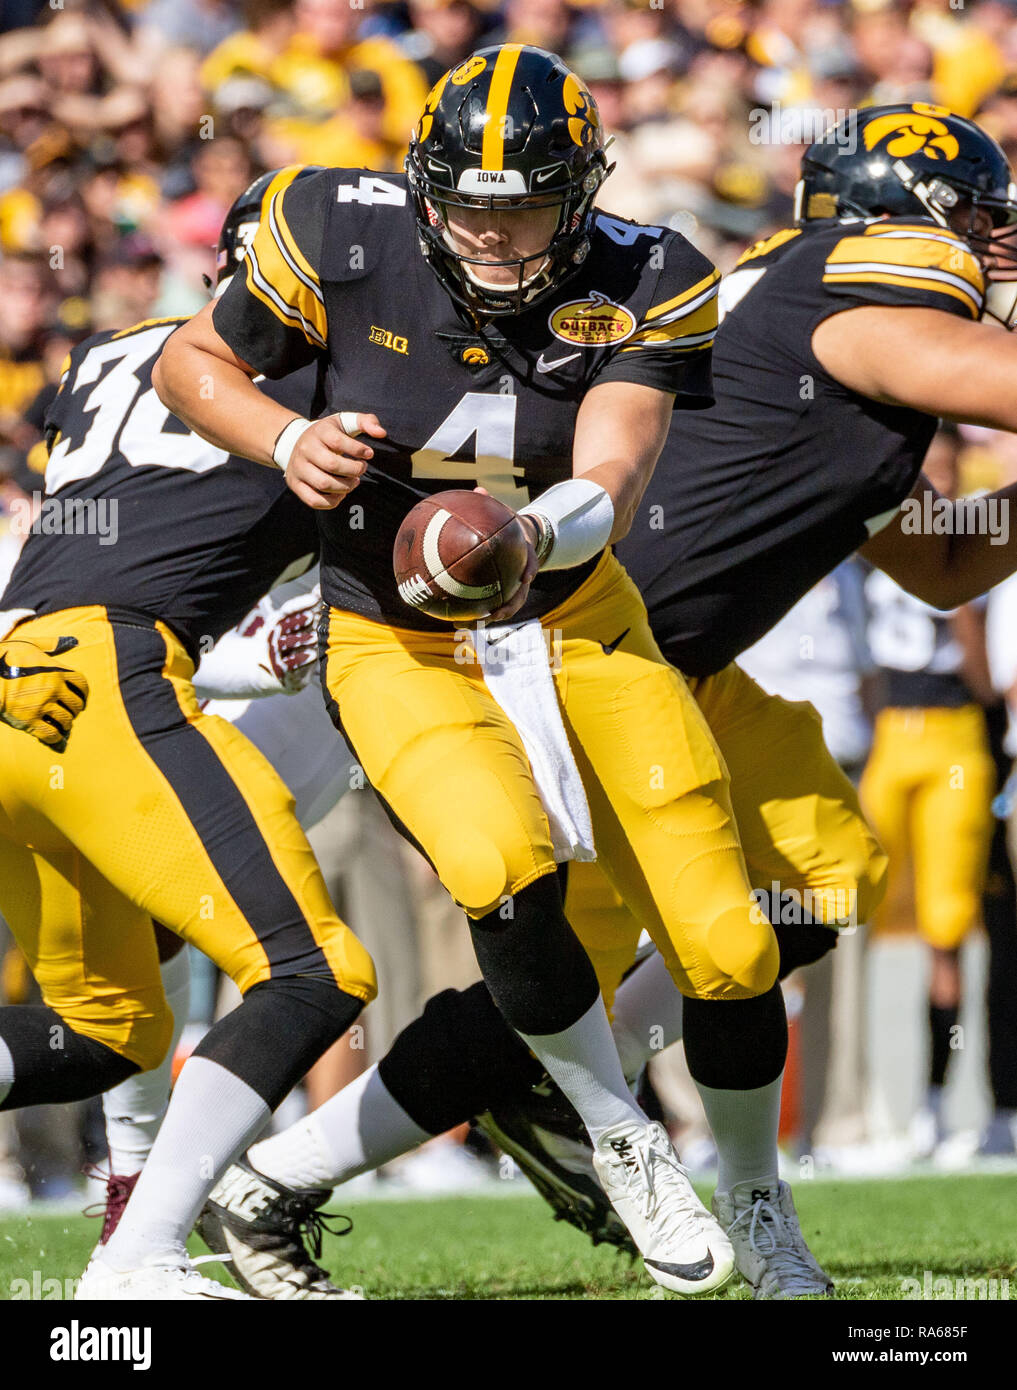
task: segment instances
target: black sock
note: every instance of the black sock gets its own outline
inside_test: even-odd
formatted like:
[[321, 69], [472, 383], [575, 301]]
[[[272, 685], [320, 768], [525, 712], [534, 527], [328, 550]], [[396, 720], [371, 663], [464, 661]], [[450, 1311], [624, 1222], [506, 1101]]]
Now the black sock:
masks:
[[957, 1024], [959, 1015], [958, 1006], [942, 1007], [929, 1003], [929, 1019], [931, 1050], [929, 1080], [931, 1086], [943, 1087], [951, 1052], [952, 1031]]
[[780, 1075], [786, 1062], [788, 1041], [787, 1024], [783, 995], [778, 983], [765, 994], [748, 1000], [718, 1001], [685, 998], [683, 1002], [683, 1032], [687, 1063], [693, 1079], [713, 1089], [750, 1090], [769, 1084]]
[[464, 991], [446, 990], [429, 1000], [422, 1014], [400, 1033], [378, 1067], [378, 1074], [393, 1097], [420, 1128], [437, 1135], [506, 1100], [523, 1093], [544, 1076], [543, 1066], [506, 1022], [492, 1000], [485, 984], [481, 982]]
[[351, 1026], [363, 1008], [363, 1002], [340, 990], [331, 979], [306, 976], [273, 978], [250, 988], [240, 1006], [215, 1024], [196, 1047], [193, 1055], [212, 1059], [244, 1081], [274, 1110], [320, 1056]]
[[43, 1005], [19, 1005], [0, 1009], [0, 1037], [11, 1054], [14, 1076], [10, 1091], [0, 1105], [0, 1110], [12, 1110], [32, 1105], [73, 1102], [101, 1094], [140, 1070], [136, 1064], [102, 1043], [78, 1033], [69, 1027], [55, 1010]]
[[470, 924], [475, 954], [491, 995], [509, 1024], [523, 1034], [534, 1036], [555, 1034], [571, 1026], [589, 1010], [600, 993], [595, 971], [585, 951], [565, 917], [558, 877], [549, 873], [527, 886], [501, 907]]

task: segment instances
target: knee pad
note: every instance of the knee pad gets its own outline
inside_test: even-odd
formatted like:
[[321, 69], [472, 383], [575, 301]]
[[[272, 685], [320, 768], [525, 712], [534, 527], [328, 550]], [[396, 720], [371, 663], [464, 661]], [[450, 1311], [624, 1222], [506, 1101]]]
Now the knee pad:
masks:
[[779, 950], [773, 928], [768, 918], [754, 905], [749, 908], [729, 911], [714, 920], [706, 931], [706, 944], [710, 957], [711, 984], [695, 992], [702, 997], [713, 999], [742, 1000], [766, 994], [778, 978]]

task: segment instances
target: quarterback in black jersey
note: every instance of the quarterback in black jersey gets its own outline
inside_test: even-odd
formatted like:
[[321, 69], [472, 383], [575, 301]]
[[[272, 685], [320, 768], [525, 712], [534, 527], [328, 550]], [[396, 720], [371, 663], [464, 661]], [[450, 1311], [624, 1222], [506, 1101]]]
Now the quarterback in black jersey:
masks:
[[[804, 159], [797, 224], [749, 250], [723, 287], [727, 310], [716, 339], [713, 364], [715, 405], [694, 413], [676, 412], [661, 460], [618, 552], [647, 598], [653, 631], [663, 651], [687, 677], [730, 773], [732, 802], [750, 879], [768, 893], [774, 880], [789, 895], [778, 933], [784, 971], [832, 946], [838, 905], [852, 902], [854, 918], [864, 921], [883, 891], [887, 862], [862, 817], [855, 792], [824, 747], [820, 722], [811, 707], [766, 696], [732, 661], [846, 555], [857, 548], [915, 595], [943, 609], [969, 601], [1017, 568], [1017, 532], [1003, 545], [962, 525], [926, 529], [916, 523], [928, 501], [949, 507], [920, 473], [937, 414], [1017, 431], [1017, 341], [992, 319], [1011, 320], [1017, 199], [1004, 152], [978, 127], [941, 109], [919, 105], [868, 109], [809, 149]], [[787, 1187], [777, 1177], [776, 1132], [786, 1033], [779, 991], [745, 1001], [685, 1000], [668, 1018], [659, 988], [634, 1035], [682, 1036], [722, 1156], [715, 1210], [732, 1237], [741, 1270], [761, 1299], [825, 1293], [830, 1283], [804, 1247]], [[406, 1146], [488, 1106], [517, 1104], [540, 1125], [540, 1111], [514, 1098], [507, 1074], [515, 1058], [519, 1088], [531, 1083], [530, 1062], [505, 1031], [499, 1051], [489, 1027], [482, 1047], [461, 1045], [478, 1031], [477, 990], [439, 996], [378, 1066], [386, 1097], [377, 1121], [394, 1153], [393, 1103], [404, 1110]], [[606, 987], [631, 963], [640, 921], [596, 864], [570, 864], [566, 908]], [[373, 1120], [358, 1089], [357, 1121], [369, 1146]], [[350, 1123], [341, 1094], [331, 1105], [330, 1124]], [[723, 1156], [730, 1140], [742, 1151], [740, 1172]], [[538, 1172], [556, 1166], [537, 1141]], [[994, 499], [1008, 507], [1017, 487]]]
[[[624, 1086], [593, 968], [563, 914], [552, 833], [521, 736], [491, 694], [479, 654], [467, 653], [451, 627], [426, 618], [399, 598], [390, 561], [396, 529], [419, 498], [463, 484], [481, 486], [529, 518], [526, 580], [492, 618], [541, 627], [563, 654], [548, 690], [582, 779], [600, 862], [658, 942], [682, 991], [718, 999], [750, 999], [772, 989], [778, 953], [770, 924], [754, 911], [716, 746], [684, 683], [661, 658], [638, 593], [608, 548], [625, 533], [675, 410], [710, 403], [709, 350], [715, 326], [717, 273], [677, 232], [619, 221], [591, 208], [608, 166], [596, 106], [576, 76], [553, 55], [516, 43], [476, 52], [433, 87], [413, 138], [405, 177], [334, 169], [272, 195], [244, 266], [223, 297], [169, 339], [154, 378], [165, 402], [211, 441], [262, 462], [284, 465], [291, 488], [320, 514], [322, 593], [329, 606], [322, 677], [330, 707], [376, 789], [470, 917], [478, 958], [499, 1008], [566, 1088], [597, 1142], [598, 1164], [656, 1279], [681, 1292], [706, 1292], [723, 1284], [733, 1268], [729, 1242], [695, 1198], [661, 1129], [648, 1123]], [[322, 363], [329, 416], [312, 423], [267, 402], [250, 383], [256, 372], [276, 376], [302, 362]], [[653, 1184], [659, 1169], [661, 1204], [637, 1199], [632, 1173]], [[215, 387], [203, 397], [195, 386], [207, 374]]]
[[[73, 521], [107, 502], [114, 527], [44, 527], [29, 536], [1, 602], [0, 681], [63, 680], [89, 703], [55, 753], [0, 723], [0, 907], [42, 991], [42, 1006], [0, 1009], [0, 1109], [85, 1098], [160, 1064], [174, 1023], [163, 992], [153, 920], [207, 953], [240, 987], [244, 1002], [210, 1031], [183, 1069], [157, 1142], [114, 1237], [97, 1252], [79, 1288], [79, 1298], [234, 1298], [244, 1296], [196, 1274], [183, 1245], [218, 1167], [255, 1131], [306, 1070], [347, 1028], [376, 990], [371, 959], [336, 915], [289, 793], [268, 763], [234, 726], [200, 711], [192, 681], [198, 658], [274, 584], [309, 567], [317, 553], [316, 526], [276, 472], [212, 447], [166, 411], [151, 385], [152, 365], [179, 318], [93, 336], [73, 350], [46, 422], [50, 448], [46, 501]], [[268, 179], [237, 201], [223, 233], [224, 279], [242, 227], [256, 221]], [[270, 387], [290, 408], [313, 409], [317, 374], [309, 367]], [[79, 667], [87, 681], [52, 672], [57, 665]], [[17, 689], [7, 713], [19, 716]], [[53, 1051], [54, 1028], [65, 1041]]]

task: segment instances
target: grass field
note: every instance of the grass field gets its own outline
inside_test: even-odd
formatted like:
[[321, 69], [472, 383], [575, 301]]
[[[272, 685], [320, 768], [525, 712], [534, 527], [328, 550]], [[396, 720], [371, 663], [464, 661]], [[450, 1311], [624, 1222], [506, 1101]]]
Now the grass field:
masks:
[[[327, 1237], [322, 1262], [341, 1284], [361, 1286], [367, 1297], [381, 1299], [631, 1300], [662, 1297], [662, 1292], [623, 1256], [604, 1246], [594, 1249], [581, 1234], [551, 1219], [541, 1199], [527, 1196], [483, 1196], [421, 1201], [367, 1201], [350, 1206], [354, 1232], [345, 1238]], [[798, 1183], [796, 1197], [806, 1238], [837, 1284], [840, 1299], [897, 1300], [907, 1296], [901, 1282], [908, 1277], [1009, 1280], [1009, 1297], [1017, 1299], [1017, 1264], [1013, 1220], [1017, 1183], [1014, 1176], [963, 1176], [886, 1181]], [[33, 1279], [37, 1296], [60, 1296], [45, 1280], [71, 1281], [81, 1272], [97, 1234], [97, 1222], [38, 1210], [0, 1219], [0, 1298], [29, 1297]], [[740, 1299], [750, 1296], [740, 1280], [718, 1297]], [[204, 1246], [195, 1238], [191, 1250], [204, 1254]], [[221, 1278], [221, 1265], [207, 1271]]]

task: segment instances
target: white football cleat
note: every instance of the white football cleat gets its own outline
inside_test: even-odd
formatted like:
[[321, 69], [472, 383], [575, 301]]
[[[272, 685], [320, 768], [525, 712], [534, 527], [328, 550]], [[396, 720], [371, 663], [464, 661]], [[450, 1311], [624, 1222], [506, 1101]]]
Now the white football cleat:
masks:
[[317, 1210], [331, 1197], [331, 1189], [290, 1189], [258, 1172], [243, 1156], [227, 1170], [209, 1196], [199, 1216], [196, 1229], [211, 1250], [232, 1261], [231, 1271], [239, 1284], [254, 1298], [272, 1300], [363, 1301], [362, 1295], [334, 1285], [312, 1256], [320, 1256], [324, 1231], [343, 1236], [352, 1228], [352, 1220], [340, 1216], [333, 1219], [347, 1224], [344, 1230], [328, 1227], [328, 1219]]
[[733, 1243], [738, 1269], [752, 1288], [755, 1300], [788, 1300], [812, 1296], [833, 1296], [833, 1282], [810, 1252], [801, 1231], [790, 1188], [784, 1181], [776, 1182], [776, 1198], [773, 1194], [773, 1183], [759, 1182], [739, 1184], [729, 1193], [715, 1192], [712, 1203], [713, 1211]]
[[172, 1301], [189, 1300], [212, 1301], [251, 1300], [247, 1294], [201, 1275], [185, 1252], [181, 1251], [178, 1258], [169, 1262], [165, 1256], [129, 1271], [118, 1271], [104, 1261], [102, 1246], [93, 1256], [79, 1281], [74, 1296], [75, 1301]]
[[602, 1188], [638, 1247], [649, 1275], [665, 1288], [688, 1296], [715, 1292], [724, 1285], [735, 1271], [735, 1256], [727, 1234], [699, 1200], [663, 1126], [656, 1122], [645, 1125], [623, 1125], [606, 1132], [594, 1147], [593, 1164]]

